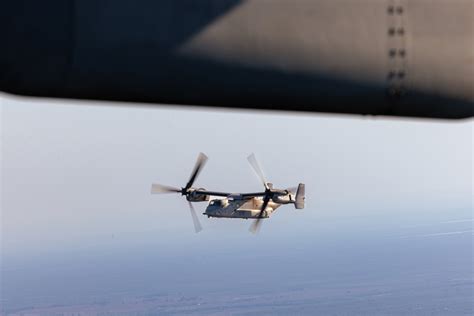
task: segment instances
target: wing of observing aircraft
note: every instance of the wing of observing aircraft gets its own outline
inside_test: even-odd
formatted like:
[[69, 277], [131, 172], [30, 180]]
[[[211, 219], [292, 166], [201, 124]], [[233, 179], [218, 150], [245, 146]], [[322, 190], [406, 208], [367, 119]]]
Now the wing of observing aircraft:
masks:
[[79, 0], [7, 0], [0, 3], [0, 36], [2, 43], [0, 54], [0, 90], [7, 93], [30, 96], [156, 103], [238, 108], [439, 118], [466, 118], [474, 116], [474, 0], [339, 0], [209, 0], [113, 1]]

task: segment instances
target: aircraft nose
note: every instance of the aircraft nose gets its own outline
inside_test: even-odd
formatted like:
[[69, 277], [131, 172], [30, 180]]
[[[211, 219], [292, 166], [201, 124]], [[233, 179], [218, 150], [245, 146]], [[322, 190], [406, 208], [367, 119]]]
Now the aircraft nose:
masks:
[[215, 216], [215, 212], [214, 212], [210, 210], [206, 210], [203, 214], [204, 215], [208, 217], [208, 218], [211, 217]]
[[202, 214], [204, 215], [208, 215], [209, 216], [214, 214], [213, 210], [206, 209], [204, 213]]

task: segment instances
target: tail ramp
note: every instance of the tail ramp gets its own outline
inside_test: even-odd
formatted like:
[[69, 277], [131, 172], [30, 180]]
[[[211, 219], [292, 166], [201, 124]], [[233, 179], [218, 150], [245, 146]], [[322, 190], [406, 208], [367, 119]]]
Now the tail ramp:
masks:
[[305, 205], [305, 184], [301, 183], [298, 186], [297, 192], [296, 193], [295, 204], [295, 208], [298, 209], [303, 209]]

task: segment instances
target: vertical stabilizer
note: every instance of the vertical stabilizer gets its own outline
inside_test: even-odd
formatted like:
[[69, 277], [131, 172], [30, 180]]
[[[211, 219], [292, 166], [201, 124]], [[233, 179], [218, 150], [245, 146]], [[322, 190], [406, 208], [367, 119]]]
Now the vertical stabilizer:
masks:
[[295, 208], [298, 209], [303, 209], [305, 205], [305, 184], [301, 183], [298, 186], [298, 188], [296, 193], [295, 204]]

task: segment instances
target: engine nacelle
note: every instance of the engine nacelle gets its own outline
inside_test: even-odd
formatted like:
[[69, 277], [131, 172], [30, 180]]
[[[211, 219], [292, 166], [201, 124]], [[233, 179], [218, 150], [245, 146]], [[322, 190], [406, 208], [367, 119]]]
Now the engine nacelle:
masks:
[[209, 201], [210, 197], [209, 195], [201, 194], [197, 193], [200, 191], [205, 191], [204, 187], [190, 191], [186, 196], [186, 199], [191, 202], [202, 202]]

